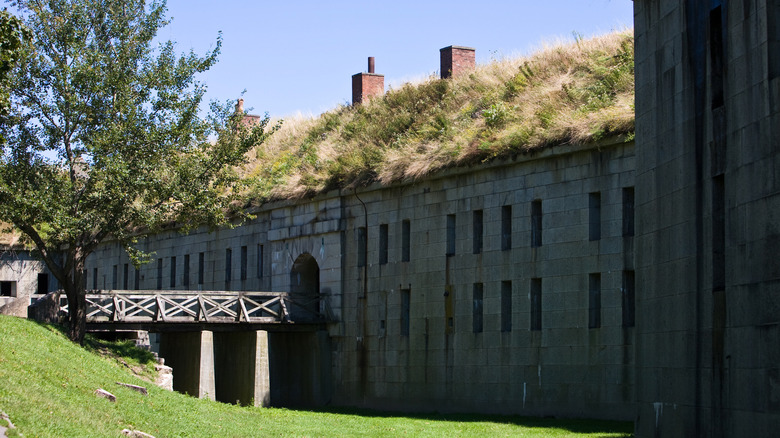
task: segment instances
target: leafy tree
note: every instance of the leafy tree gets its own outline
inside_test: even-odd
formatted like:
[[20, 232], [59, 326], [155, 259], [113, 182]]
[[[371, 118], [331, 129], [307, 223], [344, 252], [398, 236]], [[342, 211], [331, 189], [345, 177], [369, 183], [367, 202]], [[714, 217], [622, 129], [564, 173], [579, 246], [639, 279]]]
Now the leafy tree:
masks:
[[215, 49], [201, 58], [192, 52], [178, 56], [172, 42], [152, 44], [158, 30], [167, 24], [165, 1], [123, 0], [21, 0], [15, 3], [31, 36], [23, 45], [23, 55], [10, 74], [10, 121], [0, 127], [7, 140], [0, 163], [0, 220], [10, 223], [24, 234], [65, 291], [69, 302], [70, 339], [82, 343], [85, 329], [85, 260], [101, 242], [109, 239], [122, 243], [137, 267], [147, 256], [133, 247], [140, 232], [153, 232], [174, 224], [185, 231], [198, 226], [218, 226], [232, 218], [229, 207], [236, 202], [240, 182], [233, 168], [242, 163], [249, 148], [260, 143], [277, 128], [267, 129], [268, 117], [252, 125], [243, 121], [243, 112], [233, 111], [232, 104], [211, 103], [208, 117], [201, 119], [198, 112], [206, 88], [194, 77], [215, 64], [222, 42], [218, 36]]
[[[21, 54], [22, 42], [27, 33], [20, 20], [5, 9], [0, 12], [0, 124], [6, 123], [6, 117], [8, 113], [9, 99], [9, 95], [7, 87], [9, 73]], [[0, 138], [0, 144], [5, 140]]]

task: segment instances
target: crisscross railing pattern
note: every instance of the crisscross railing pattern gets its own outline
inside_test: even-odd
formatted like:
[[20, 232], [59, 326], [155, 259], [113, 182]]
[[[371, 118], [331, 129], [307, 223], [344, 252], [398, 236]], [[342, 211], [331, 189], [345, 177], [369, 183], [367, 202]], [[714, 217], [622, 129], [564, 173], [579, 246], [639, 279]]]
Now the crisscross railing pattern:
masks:
[[[118, 322], [217, 323], [245, 322], [256, 323], [271, 323], [292, 322], [288, 308], [299, 306], [291, 301], [288, 293], [282, 292], [211, 292], [189, 291], [109, 291], [102, 293], [86, 294], [87, 308], [87, 322]], [[67, 313], [67, 300], [61, 304], [61, 309]], [[316, 320], [320, 315], [313, 315]]]

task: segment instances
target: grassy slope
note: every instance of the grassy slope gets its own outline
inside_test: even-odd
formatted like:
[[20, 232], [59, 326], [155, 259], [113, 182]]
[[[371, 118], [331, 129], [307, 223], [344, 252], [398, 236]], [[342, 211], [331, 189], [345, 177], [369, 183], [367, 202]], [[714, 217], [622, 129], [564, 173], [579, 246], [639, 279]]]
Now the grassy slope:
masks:
[[416, 84], [407, 84], [361, 105], [343, 106], [312, 119], [286, 120], [281, 130], [255, 151], [250, 163], [240, 170], [251, 184], [250, 196], [253, 201], [304, 196], [332, 188], [358, 186], [374, 182], [389, 183], [420, 178], [444, 168], [467, 165], [528, 152], [538, 148], [565, 143], [582, 144], [617, 135], [634, 136], [634, 90], [633, 31], [627, 30], [567, 44], [553, 45], [527, 57], [495, 61], [478, 67], [474, 73], [450, 80], [431, 78]]
[[[55, 329], [29, 321], [0, 315], [0, 409], [7, 413], [25, 437], [102, 437], [119, 436], [123, 428], [137, 429], [159, 437], [189, 437], [306, 436], [543, 436], [585, 436], [614, 437], [629, 436], [631, 424], [594, 421], [568, 421], [497, 416], [432, 415], [410, 416], [351, 411], [314, 412], [240, 407], [197, 399], [159, 389], [130, 373], [125, 365], [74, 345]], [[138, 384], [149, 388], [150, 396], [143, 396], [133, 391], [117, 386], [115, 382]], [[93, 395], [95, 388], [104, 388], [118, 397], [116, 404]], [[125, 361], [133, 365], [133, 359], [126, 357]]]

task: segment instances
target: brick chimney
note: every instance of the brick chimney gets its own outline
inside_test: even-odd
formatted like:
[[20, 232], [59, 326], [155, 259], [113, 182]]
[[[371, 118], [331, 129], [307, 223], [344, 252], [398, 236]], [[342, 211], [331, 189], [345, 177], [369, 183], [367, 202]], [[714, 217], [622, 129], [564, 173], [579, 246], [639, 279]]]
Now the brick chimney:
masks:
[[442, 79], [453, 77], [472, 72], [475, 68], [475, 48], [459, 46], [449, 46], [444, 48], [440, 49], [440, 70]]
[[368, 57], [368, 73], [359, 73], [352, 76], [352, 99], [353, 105], [358, 104], [370, 98], [383, 95], [384, 91], [384, 75], [374, 73], [374, 57]]

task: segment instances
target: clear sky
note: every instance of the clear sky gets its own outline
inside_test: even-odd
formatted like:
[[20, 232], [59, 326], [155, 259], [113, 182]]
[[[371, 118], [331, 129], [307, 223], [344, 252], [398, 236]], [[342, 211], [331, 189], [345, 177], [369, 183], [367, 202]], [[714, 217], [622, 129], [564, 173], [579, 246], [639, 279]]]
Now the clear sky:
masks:
[[396, 0], [388, 1], [318, 0], [244, 1], [168, 0], [168, 15], [174, 21], [157, 35], [162, 39], [175, 41], [180, 52], [192, 50], [201, 55], [213, 48], [219, 31], [223, 37], [222, 53], [216, 66], [200, 78], [208, 87], [207, 99], [237, 99], [245, 89], [245, 105], [258, 115], [267, 112], [274, 118], [300, 113], [315, 115], [351, 101], [351, 75], [366, 71], [368, 56], [376, 57], [376, 73], [384, 74], [386, 89], [439, 72], [439, 48], [451, 45], [469, 46], [476, 49], [477, 64], [482, 64], [496, 58], [529, 53], [546, 42], [573, 38], [574, 32], [585, 37], [631, 27], [633, 22], [633, 2], [629, 0], [447, 0]]

